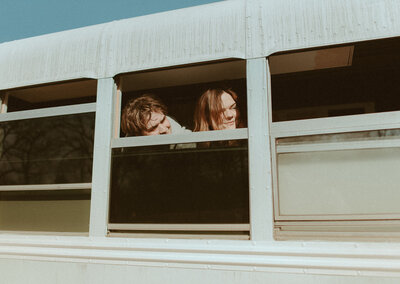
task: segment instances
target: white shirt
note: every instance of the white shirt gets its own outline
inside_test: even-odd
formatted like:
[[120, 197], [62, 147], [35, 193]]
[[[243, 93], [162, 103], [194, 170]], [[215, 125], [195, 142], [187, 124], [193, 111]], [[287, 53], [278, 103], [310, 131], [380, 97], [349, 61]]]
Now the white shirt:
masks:
[[172, 117], [167, 116], [168, 121], [169, 120], [171, 127], [171, 133], [173, 134], [177, 134], [188, 133], [192, 132], [191, 130], [187, 129], [179, 124], [178, 122], [171, 118]]

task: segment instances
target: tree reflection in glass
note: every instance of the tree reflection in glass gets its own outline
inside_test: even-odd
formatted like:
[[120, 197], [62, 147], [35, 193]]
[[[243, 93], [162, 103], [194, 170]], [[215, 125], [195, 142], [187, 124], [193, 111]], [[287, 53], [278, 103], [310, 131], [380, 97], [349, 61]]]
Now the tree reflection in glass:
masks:
[[65, 183], [78, 183], [91, 182], [93, 148], [94, 126], [94, 113], [80, 114], [13, 121], [9, 122], [4, 122], [0, 124], [0, 185], [56, 184]]

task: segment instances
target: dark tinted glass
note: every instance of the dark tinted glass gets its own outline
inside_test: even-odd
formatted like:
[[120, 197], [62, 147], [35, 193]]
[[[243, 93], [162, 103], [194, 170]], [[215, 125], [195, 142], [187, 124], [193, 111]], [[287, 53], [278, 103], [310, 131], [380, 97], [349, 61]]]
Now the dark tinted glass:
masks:
[[231, 141], [192, 144], [140, 147], [113, 150], [112, 165], [112, 180], [110, 206], [110, 223], [249, 223], [248, 159], [247, 141]]
[[94, 113], [82, 114], [43, 118], [5, 122], [0, 124], [0, 185], [37, 184], [68, 183], [78, 183], [91, 182], [94, 129]]
[[389, 39], [364, 42], [355, 44], [352, 64], [348, 66], [272, 75], [272, 98], [273, 120], [278, 121], [349, 115], [400, 110], [400, 60], [400, 38]]
[[96, 102], [96, 96], [92, 96], [76, 98], [63, 99], [59, 100], [40, 102], [34, 103], [23, 100], [13, 96], [10, 96], [8, 100], [8, 104], [7, 112], [11, 112], [27, 110], [37, 109], [62, 106], [73, 105]]

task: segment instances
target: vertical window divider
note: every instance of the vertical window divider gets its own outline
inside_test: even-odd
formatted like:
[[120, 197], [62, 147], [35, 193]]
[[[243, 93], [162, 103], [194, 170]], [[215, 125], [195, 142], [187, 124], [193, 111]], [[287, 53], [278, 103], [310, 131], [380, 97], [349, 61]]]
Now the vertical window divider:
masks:
[[95, 130], [94, 146], [91, 200], [90, 217], [89, 236], [94, 237], [104, 237], [107, 233], [108, 213], [109, 195], [111, 160], [111, 141], [113, 133], [113, 122], [117, 93], [117, 89], [116, 84], [113, 78], [104, 78], [98, 80], [97, 91]]
[[247, 60], [247, 81], [248, 115], [248, 125], [249, 137], [248, 141], [249, 153], [249, 166], [250, 222], [250, 236], [253, 241], [262, 240], [273, 241], [273, 236], [272, 183], [271, 176], [271, 151], [269, 138], [270, 122], [271, 115], [269, 114], [270, 110], [270, 75], [267, 63], [266, 58], [262, 57]]

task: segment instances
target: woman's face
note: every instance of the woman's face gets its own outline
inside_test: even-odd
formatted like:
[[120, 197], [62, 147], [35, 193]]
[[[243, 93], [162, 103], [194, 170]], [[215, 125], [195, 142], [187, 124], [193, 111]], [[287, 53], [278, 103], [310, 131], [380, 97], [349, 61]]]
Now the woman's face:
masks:
[[221, 96], [222, 110], [221, 117], [222, 125], [218, 128], [223, 130], [226, 129], [236, 129], [236, 115], [237, 117], [236, 103], [235, 101], [229, 93], [224, 92]]

